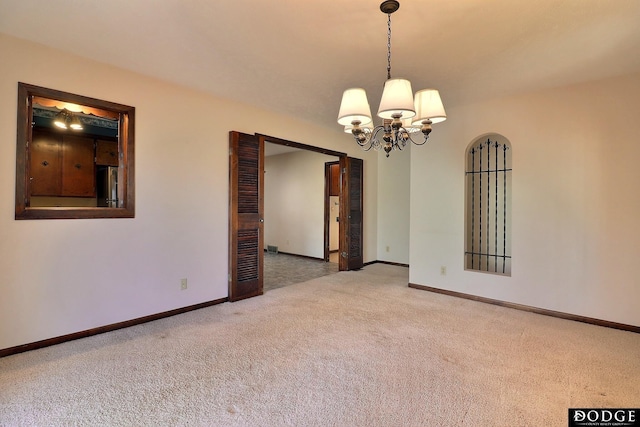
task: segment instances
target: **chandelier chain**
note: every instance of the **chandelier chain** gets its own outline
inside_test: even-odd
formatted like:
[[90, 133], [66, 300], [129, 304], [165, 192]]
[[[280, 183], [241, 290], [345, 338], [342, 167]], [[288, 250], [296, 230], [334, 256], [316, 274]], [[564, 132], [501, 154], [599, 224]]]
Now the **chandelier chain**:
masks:
[[391, 15], [389, 12], [388, 17], [388, 29], [387, 58], [387, 63], [388, 61], [387, 70], [387, 80], [391, 79]]

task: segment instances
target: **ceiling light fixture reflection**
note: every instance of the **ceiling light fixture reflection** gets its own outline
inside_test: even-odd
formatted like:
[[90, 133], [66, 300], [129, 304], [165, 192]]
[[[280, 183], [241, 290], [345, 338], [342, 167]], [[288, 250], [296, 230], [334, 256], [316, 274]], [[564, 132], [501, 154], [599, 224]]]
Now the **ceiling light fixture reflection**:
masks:
[[64, 109], [56, 114], [53, 122], [55, 126], [61, 129], [66, 129], [70, 128], [77, 131], [83, 129], [83, 127], [79, 118], [79, 117], [66, 109]]

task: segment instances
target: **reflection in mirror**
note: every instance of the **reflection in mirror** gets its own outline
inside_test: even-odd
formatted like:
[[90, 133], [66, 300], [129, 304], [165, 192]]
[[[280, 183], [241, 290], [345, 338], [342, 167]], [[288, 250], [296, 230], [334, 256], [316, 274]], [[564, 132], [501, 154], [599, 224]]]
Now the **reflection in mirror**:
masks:
[[134, 108], [123, 105], [30, 85], [18, 83], [18, 112], [16, 178], [16, 219], [61, 218], [102, 218], [134, 216], [134, 184], [133, 180], [134, 138]]

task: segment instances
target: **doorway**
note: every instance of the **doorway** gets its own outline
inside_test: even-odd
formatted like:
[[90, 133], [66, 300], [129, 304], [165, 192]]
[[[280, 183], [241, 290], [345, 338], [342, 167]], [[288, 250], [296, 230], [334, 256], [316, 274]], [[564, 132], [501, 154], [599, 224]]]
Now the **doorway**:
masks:
[[[275, 144], [265, 140], [264, 183], [264, 226], [265, 248], [269, 251], [293, 255], [324, 262], [327, 242], [325, 237], [327, 195], [325, 166], [327, 162], [338, 163], [339, 157]], [[338, 250], [338, 236], [336, 233], [334, 243], [334, 251]], [[336, 207], [334, 211], [337, 220], [339, 213]], [[340, 196], [337, 192], [336, 199]]]
[[[264, 292], [339, 272], [337, 258], [333, 264], [325, 261], [325, 250], [327, 243], [326, 228], [327, 190], [325, 166], [328, 162], [338, 164], [338, 157], [283, 145], [275, 144], [265, 140], [264, 177], [264, 235], [265, 241], [263, 285]], [[333, 229], [334, 258], [337, 254], [339, 241], [338, 228], [339, 222], [335, 222]], [[339, 216], [338, 206], [334, 207], [334, 222]], [[338, 204], [339, 193], [334, 191], [336, 205]]]
[[363, 265], [363, 226], [362, 221], [363, 163], [361, 159], [350, 158], [344, 153], [259, 134], [253, 135], [230, 131], [230, 141], [229, 186], [230, 190], [229, 211], [229, 300], [234, 301], [263, 294], [264, 252], [264, 150], [265, 142], [294, 147], [338, 157], [340, 166], [340, 210], [339, 271], [361, 269]]

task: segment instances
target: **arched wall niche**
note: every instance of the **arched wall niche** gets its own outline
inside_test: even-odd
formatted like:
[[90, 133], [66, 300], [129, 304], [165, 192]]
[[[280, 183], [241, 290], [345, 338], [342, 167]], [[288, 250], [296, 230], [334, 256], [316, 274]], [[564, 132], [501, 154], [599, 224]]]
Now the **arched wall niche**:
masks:
[[465, 269], [468, 270], [510, 276], [512, 267], [511, 247], [512, 185], [512, 162], [513, 152], [511, 142], [504, 136], [498, 133], [486, 133], [473, 139], [465, 151]]

